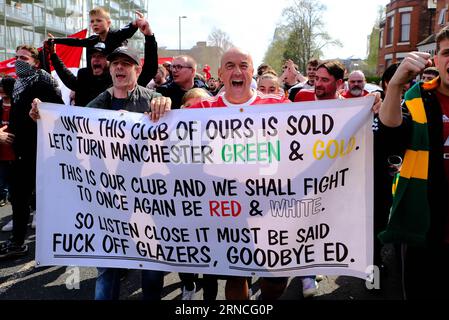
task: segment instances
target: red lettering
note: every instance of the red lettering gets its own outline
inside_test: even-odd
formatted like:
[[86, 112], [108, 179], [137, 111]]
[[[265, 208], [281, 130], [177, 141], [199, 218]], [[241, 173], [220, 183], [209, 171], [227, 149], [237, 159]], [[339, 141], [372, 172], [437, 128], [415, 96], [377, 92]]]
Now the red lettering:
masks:
[[231, 201], [232, 207], [232, 216], [235, 217], [239, 216], [241, 212], [241, 206], [239, 202], [235, 201]]
[[229, 211], [230, 211], [231, 207], [230, 209], [229, 201], [223, 201], [221, 202], [222, 210], [222, 216], [225, 217], [229, 217], [230, 215]]
[[216, 211], [219, 209], [220, 205], [221, 204], [217, 201], [211, 201], [209, 202], [210, 208], [210, 215], [213, 216], [214, 216], [215, 213], [219, 218], [220, 214], [220, 213]]
[[210, 210], [210, 215], [213, 216], [215, 215], [219, 217], [236, 217], [240, 215], [241, 213], [241, 206], [239, 202], [235, 201], [211, 201], [209, 202]]

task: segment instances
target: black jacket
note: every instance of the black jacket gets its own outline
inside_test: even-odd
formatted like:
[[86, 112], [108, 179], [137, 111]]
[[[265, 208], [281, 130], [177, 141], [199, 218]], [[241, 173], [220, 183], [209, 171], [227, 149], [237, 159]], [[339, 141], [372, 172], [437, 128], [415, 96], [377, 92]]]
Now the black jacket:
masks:
[[75, 92], [75, 105], [80, 106], [85, 106], [92, 100], [112, 85], [112, 80], [108, 69], [102, 76], [95, 76], [92, 72], [92, 68], [80, 68], [76, 77], [69, 69], [68, 70], [59, 57], [55, 53], [51, 55], [51, 61], [58, 75], [63, 83], [70, 89]]
[[[108, 33], [104, 42], [106, 54], [110, 53], [116, 48], [127, 44], [127, 39], [131, 38], [134, 35], [138, 28], [131, 23], [129, 23], [124, 27], [118, 30], [112, 30], [110, 29]], [[97, 34], [95, 34], [85, 39], [71, 38], [54, 38], [54, 43], [58, 44], [62, 44], [70, 46], [86, 47], [86, 57], [88, 66], [90, 66], [90, 57], [91, 55], [90, 48], [93, 48], [98, 42], [102, 42]]]
[[[112, 86], [112, 80], [108, 71], [104, 74], [100, 76], [93, 75], [91, 67], [79, 69], [77, 76], [76, 76], [68, 69], [66, 67], [59, 57], [55, 53], [51, 55], [51, 60], [55, 70], [63, 83], [70, 89], [75, 91], [75, 104], [78, 106], [85, 106], [91, 101], [108, 88]], [[145, 36], [145, 52], [143, 68], [138, 80], [139, 85], [144, 86], [156, 75], [158, 64], [157, 43], [154, 34], [150, 36]]]
[[[427, 126], [429, 137], [429, 154], [428, 177], [427, 183], [428, 187], [428, 200], [431, 214], [430, 229], [428, 232], [427, 239], [430, 243], [441, 243], [444, 236], [444, 229], [448, 222], [448, 202], [449, 186], [445, 175], [443, 151], [444, 142], [443, 139], [443, 129], [442, 114], [440, 105], [436, 95], [435, 90], [426, 91], [421, 87], [421, 95], [424, 104], [427, 120]], [[385, 147], [391, 146], [388, 150], [396, 150], [395, 154], [403, 154], [409, 145], [412, 134], [412, 118], [405, 104], [403, 104], [403, 121], [400, 127], [394, 128], [386, 128], [379, 120], [378, 138]]]
[[[123, 108], [125, 110], [132, 112], [142, 113], [146, 112], [150, 112], [150, 102], [153, 98], [161, 96], [161, 95], [148, 89], [138, 85], [130, 94]], [[100, 94], [85, 107], [112, 110], [113, 88], [109, 88], [109, 89]]]
[[[174, 109], [178, 109], [181, 107], [182, 103], [182, 99], [184, 95], [187, 91], [186, 91], [182, 89], [173, 81], [171, 81], [157, 88], [156, 87], [156, 91], [162, 94], [163, 96], [171, 98], [172, 102], [171, 108]], [[194, 80], [194, 84], [193, 88], [202, 88], [208, 91], [206, 84], [200, 80], [195, 78]]]
[[37, 98], [44, 102], [49, 102], [63, 104], [63, 102], [60, 91], [55, 80], [51, 83], [38, 80], [28, 87], [19, 95], [18, 99], [13, 100], [10, 117], [10, 130], [15, 136], [13, 144], [13, 148], [18, 159], [24, 159], [35, 162], [36, 158], [37, 132], [37, 128], [36, 123], [30, 118], [29, 113], [32, 101]]
[[158, 68], [158, 46], [154, 34], [150, 36], [145, 36], [144, 60], [144, 64], [142, 68], [142, 71], [138, 79], [138, 84], [144, 87], [154, 78], [157, 72]]

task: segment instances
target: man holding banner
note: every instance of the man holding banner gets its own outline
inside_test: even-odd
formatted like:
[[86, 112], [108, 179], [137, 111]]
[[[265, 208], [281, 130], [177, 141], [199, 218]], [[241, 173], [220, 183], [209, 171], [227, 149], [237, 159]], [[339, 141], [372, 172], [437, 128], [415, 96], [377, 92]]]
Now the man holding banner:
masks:
[[[226, 84], [224, 93], [215, 99], [206, 99], [198, 105], [209, 110], [181, 110], [172, 112], [156, 124], [149, 123], [144, 115], [133, 112], [112, 112], [121, 109], [142, 112], [137, 105], [144, 92], [127, 87], [135, 73], [127, 70], [136, 64], [122, 49], [115, 68], [112, 62], [111, 74], [117, 84], [91, 103], [103, 109], [82, 108], [61, 108], [47, 104], [40, 105], [38, 169], [38, 210], [44, 214], [38, 216], [36, 263], [40, 265], [72, 265], [169, 271], [229, 276], [226, 293], [228, 299], [248, 299], [247, 277], [253, 276], [278, 278], [316, 274], [350, 275], [366, 279], [366, 267], [372, 264], [372, 170], [365, 170], [372, 166], [371, 98], [344, 100], [333, 99], [323, 102], [305, 102], [300, 105], [284, 104], [284, 97], [259, 94], [249, 89], [253, 70], [251, 56], [235, 48], [224, 54], [220, 74]], [[263, 284], [262, 299], [275, 299], [283, 290], [274, 291]], [[204, 299], [216, 299], [214, 288], [204, 288]], [[127, 90], [113, 90], [117, 85]]]
[[[264, 96], [259, 93], [251, 93], [249, 78], [253, 74], [252, 60], [250, 55], [234, 48], [225, 53], [222, 59], [219, 71], [219, 77], [223, 80], [225, 88], [225, 94], [220, 96], [207, 99], [190, 108], [224, 107], [229, 106], [278, 103], [287, 102], [278, 97], [268, 96]], [[342, 99], [337, 90], [343, 84], [344, 68], [338, 61], [328, 61], [320, 64], [317, 68], [315, 80], [315, 88], [309, 92], [305, 90], [306, 95], [301, 99], [294, 101], [307, 101], [337, 99]], [[288, 278], [283, 277], [261, 278], [261, 299], [272, 300], [279, 298], [283, 292], [287, 283]], [[228, 279], [226, 286], [227, 299], [246, 299], [248, 290], [245, 278], [232, 277]], [[317, 288], [315, 277], [302, 277], [303, 289], [303, 293], [304, 297], [309, 297], [315, 295]], [[377, 110], [380, 106], [380, 97], [376, 95], [376, 99], [373, 106], [373, 110]]]
[[[138, 85], [137, 81], [142, 70], [140, 64], [140, 60], [137, 53], [131, 49], [126, 47], [119, 47], [108, 56], [110, 63], [110, 72], [113, 82], [113, 87], [101, 94], [86, 107], [101, 108], [105, 108], [115, 110], [123, 110], [143, 113], [151, 111], [151, 118], [157, 122], [158, 117], [153, 110], [158, 102], [159, 109], [158, 114], [162, 114], [168, 110], [170, 110], [171, 102], [169, 98], [165, 98], [158, 94]], [[95, 297], [96, 300], [102, 300], [119, 299], [119, 293], [120, 269], [102, 268], [98, 269], [99, 274], [96, 282]], [[163, 286], [163, 279], [164, 275], [162, 271], [144, 270], [142, 273], [142, 288], [144, 299], [153, 300], [160, 300]], [[150, 103], [152, 108], [149, 108]]]
[[[191, 108], [237, 107], [250, 105], [286, 103], [291, 102], [283, 96], [285, 95], [265, 95], [251, 88], [251, 82], [254, 71], [253, 62], [251, 55], [237, 48], [232, 48], [223, 54], [218, 72], [219, 78], [224, 82], [224, 94], [215, 96], [204, 100], [190, 107]], [[247, 300], [249, 297], [249, 291], [247, 277], [226, 277], [226, 298], [229, 300]], [[287, 283], [288, 278], [279, 277], [273, 278], [266, 278], [262, 280], [261, 288], [262, 294], [261, 298], [269, 300], [277, 299], [283, 292]], [[214, 295], [216, 297], [215, 276], [205, 275], [205, 286], [204, 290], [205, 300], [215, 300]]]
[[[137, 80], [142, 71], [138, 54], [133, 49], [126, 47], [119, 47], [110, 54], [107, 59], [110, 63], [109, 71], [112, 78], [113, 86], [102, 93], [88, 104], [87, 107], [113, 110], [128, 111], [144, 113], [149, 113], [152, 120], [157, 121], [166, 111], [170, 110], [171, 102], [169, 98], [162, 97], [161, 95], [138, 85]], [[96, 283], [95, 294], [95, 300], [115, 300], [119, 298], [120, 290], [120, 269], [110, 268], [98, 268], [98, 275]], [[144, 270], [142, 273], [142, 288], [144, 299], [153, 300], [160, 300], [164, 275], [162, 271]], [[30, 116], [35, 120], [39, 119], [38, 106], [39, 101], [34, 101]]]
[[[336, 99], [344, 99], [338, 92], [338, 88], [340, 88], [343, 83], [344, 74], [345, 70], [343, 65], [337, 61], [323, 61], [316, 68], [314, 83], [314, 88], [299, 91], [295, 97], [294, 102]], [[318, 288], [318, 284], [315, 276], [307, 276], [305, 277], [301, 277], [302, 285], [302, 292], [304, 297], [306, 298], [314, 296], [317, 292]]]
[[[315, 80], [315, 87], [311, 90], [302, 90], [298, 92], [295, 98], [295, 102], [322, 100], [342, 99], [346, 98], [338, 93], [338, 89], [343, 85], [345, 69], [343, 65], [337, 60], [331, 61], [325, 61], [321, 63], [316, 67]], [[303, 289], [303, 293], [304, 297], [313, 296], [316, 292], [317, 287], [318, 287], [314, 277], [302, 277]], [[374, 112], [380, 108], [380, 97], [376, 94], [376, 99], [372, 108]]]

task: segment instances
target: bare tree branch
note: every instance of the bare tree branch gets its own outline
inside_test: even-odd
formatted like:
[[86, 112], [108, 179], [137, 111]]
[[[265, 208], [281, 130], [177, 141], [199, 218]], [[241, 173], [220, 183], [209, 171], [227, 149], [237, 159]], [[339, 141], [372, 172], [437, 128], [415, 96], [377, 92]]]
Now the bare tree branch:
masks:
[[224, 51], [223, 52], [228, 50], [229, 48], [233, 47], [233, 45], [228, 34], [220, 29], [214, 27], [208, 37], [209, 45], [211, 46], [215, 46], [220, 48]]
[[304, 73], [306, 70], [307, 62], [313, 57], [317, 58], [321, 55], [324, 48], [330, 46], [341, 46], [341, 41], [332, 39], [328, 33], [324, 29], [324, 24], [322, 20], [322, 14], [327, 8], [317, 0], [294, 0], [292, 5], [284, 9], [282, 15], [284, 22], [279, 28], [284, 30], [287, 36], [282, 38], [275, 35], [275, 39], [267, 52], [266, 57], [273, 56], [271, 50], [275, 50], [279, 54], [280, 48], [283, 48], [284, 52], [278, 59], [292, 59], [299, 67]]

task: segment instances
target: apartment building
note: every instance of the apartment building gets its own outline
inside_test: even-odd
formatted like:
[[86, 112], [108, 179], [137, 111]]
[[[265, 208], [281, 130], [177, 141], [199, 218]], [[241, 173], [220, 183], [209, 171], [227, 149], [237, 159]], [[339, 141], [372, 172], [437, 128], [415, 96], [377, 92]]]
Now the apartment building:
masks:
[[[89, 19], [88, 12], [93, 8], [101, 5], [110, 11], [113, 28], [120, 28], [135, 19], [135, 9], [144, 13], [147, 12], [147, 1], [143, 0], [22, 0], [18, 1], [8, 0], [0, 0], [0, 61], [8, 59], [14, 56], [15, 48], [19, 45], [25, 43], [40, 47], [47, 36], [48, 31], [56, 36], [66, 36], [77, 32], [85, 28], [89, 28]], [[129, 45], [143, 53], [143, 37], [140, 32], [136, 32], [133, 38], [129, 41]], [[90, 29], [87, 34], [90, 35]]]

